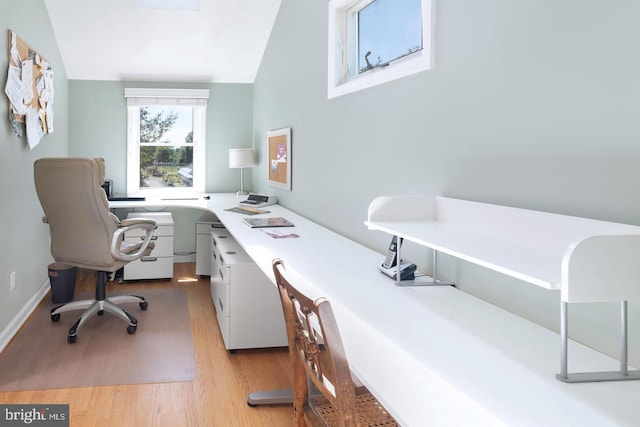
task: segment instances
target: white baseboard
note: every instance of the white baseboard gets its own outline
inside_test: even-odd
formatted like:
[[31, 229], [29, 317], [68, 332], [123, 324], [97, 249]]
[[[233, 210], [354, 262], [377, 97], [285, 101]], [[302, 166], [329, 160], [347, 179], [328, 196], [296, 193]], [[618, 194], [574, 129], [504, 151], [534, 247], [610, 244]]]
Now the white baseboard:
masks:
[[37, 307], [50, 290], [50, 284], [48, 278], [42, 285], [41, 287], [23, 307], [7, 326], [0, 334], [0, 353], [3, 351]]
[[174, 263], [178, 263], [195, 262], [196, 260], [196, 255], [194, 254], [183, 254], [185, 255], [179, 254], [174, 254]]

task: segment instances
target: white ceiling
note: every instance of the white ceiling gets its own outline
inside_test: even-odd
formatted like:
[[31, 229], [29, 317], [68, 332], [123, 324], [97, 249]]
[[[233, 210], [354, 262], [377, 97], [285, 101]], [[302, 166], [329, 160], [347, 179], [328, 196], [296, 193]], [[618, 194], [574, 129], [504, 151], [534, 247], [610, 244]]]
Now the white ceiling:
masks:
[[[150, 0], [45, 0], [46, 5], [68, 78], [75, 80], [122, 80], [145, 81], [248, 83], [254, 82], [281, 0]], [[138, 6], [154, 1], [164, 3], [164, 9]], [[187, 3], [194, 4], [199, 10], [176, 10]]]

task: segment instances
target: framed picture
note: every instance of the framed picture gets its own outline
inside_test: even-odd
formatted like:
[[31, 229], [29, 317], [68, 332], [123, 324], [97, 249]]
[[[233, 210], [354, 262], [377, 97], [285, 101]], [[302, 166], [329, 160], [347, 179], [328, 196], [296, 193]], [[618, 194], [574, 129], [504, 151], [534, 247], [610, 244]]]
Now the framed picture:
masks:
[[270, 185], [291, 191], [291, 128], [285, 128], [276, 130], [269, 131], [267, 139], [268, 141], [268, 181]]

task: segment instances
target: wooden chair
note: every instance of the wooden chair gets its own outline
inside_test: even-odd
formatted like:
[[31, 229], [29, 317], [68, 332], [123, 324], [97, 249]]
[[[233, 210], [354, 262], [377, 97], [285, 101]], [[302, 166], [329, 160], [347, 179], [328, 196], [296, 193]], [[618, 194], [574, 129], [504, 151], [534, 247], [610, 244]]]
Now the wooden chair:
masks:
[[[301, 427], [307, 424], [311, 426], [398, 426], [396, 421], [364, 386], [356, 387], [353, 382], [338, 328], [329, 301], [322, 297], [313, 301], [293, 287], [286, 277], [283, 260], [275, 259], [272, 264], [283, 308], [288, 339], [290, 359], [293, 370], [293, 401], [295, 426]], [[320, 393], [309, 396], [308, 378]]]

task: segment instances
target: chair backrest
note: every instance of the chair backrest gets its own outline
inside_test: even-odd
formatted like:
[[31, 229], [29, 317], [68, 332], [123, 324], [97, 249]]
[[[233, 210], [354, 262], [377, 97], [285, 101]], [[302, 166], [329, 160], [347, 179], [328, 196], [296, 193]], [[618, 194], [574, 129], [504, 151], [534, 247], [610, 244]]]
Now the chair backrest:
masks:
[[308, 394], [306, 377], [310, 378], [316, 387], [333, 405], [338, 412], [341, 426], [357, 426], [355, 391], [338, 327], [329, 301], [324, 298], [320, 298], [314, 301], [296, 289], [285, 276], [285, 268], [282, 260], [276, 258], [273, 262], [273, 269], [283, 308], [288, 339], [290, 357], [294, 372], [294, 408], [297, 418], [303, 416], [302, 402], [306, 402]]
[[37, 194], [50, 228], [51, 252], [54, 260], [71, 265], [96, 270], [112, 271], [117, 264], [110, 251], [112, 237], [119, 224], [118, 218], [109, 211], [106, 194], [101, 186], [104, 181], [104, 163], [102, 159], [84, 158], [42, 158], [34, 162], [34, 180]]

